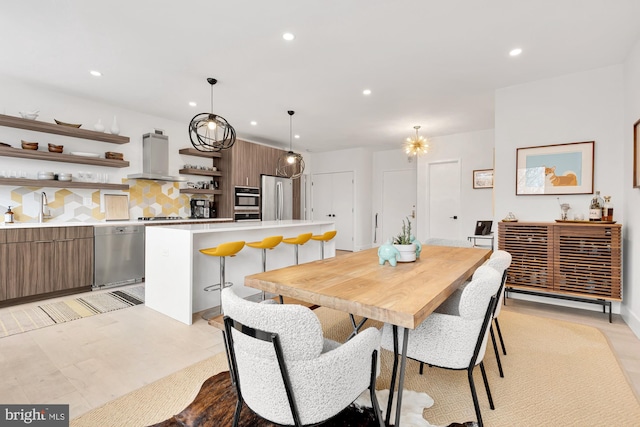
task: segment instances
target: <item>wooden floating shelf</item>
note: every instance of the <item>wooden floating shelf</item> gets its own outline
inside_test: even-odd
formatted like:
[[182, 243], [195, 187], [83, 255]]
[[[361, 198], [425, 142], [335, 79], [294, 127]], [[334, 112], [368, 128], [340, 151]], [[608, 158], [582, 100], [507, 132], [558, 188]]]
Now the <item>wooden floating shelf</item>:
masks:
[[198, 189], [187, 188], [183, 189], [180, 189], [180, 193], [183, 194], [195, 194], [218, 195], [222, 194], [222, 191], [220, 190]]
[[219, 152], [203, 152], [198, 150], [194, 148], [185, 148], [179, 150], [179, 154], [195, 156], [209, 158], [221, 158], [222, 154]]
[[180, 169], [179, 172], [181, 174], [195, 175], [210, 176], [222, 176], [222, 173], [219, 171], [204, 170], [198, 169], [193, 169], [189, 168], [191, 169]]
[[129, 167], [129, 161], [80, 156], [58, 153], [49, 152], [34, 150], [28, 150], [5, 147], [0, 147], [0, 156], [31, 159], [36, 160], [55, 161], [60, 162], [82, 164], [120, 168]]
[[51, 180], [43, 180], [19, 178], [0, 178], [0, 185], [13, 185], [17, 186], [40, 187], [63, 188], [75, 188], [98, 189], [123, 190], [129, 189], [129, 185], [123, 184], [98, 183], [86, 182], [63, 181]]
[[20, 118], [20, 117], [9, 116], [0, 114], [0, 126], [4, 126], [54, 134], [84, 139], [93, 140], [117, 144], [124, 144], [130, 141], [129, 137], [111, 134], [85, 129], [77, 128], [34, 120]]

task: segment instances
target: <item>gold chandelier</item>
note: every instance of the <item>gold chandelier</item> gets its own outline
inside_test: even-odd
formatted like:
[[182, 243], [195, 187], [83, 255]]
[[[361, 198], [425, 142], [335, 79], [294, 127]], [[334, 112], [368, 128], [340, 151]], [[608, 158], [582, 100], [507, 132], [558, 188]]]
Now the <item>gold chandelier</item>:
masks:
[[425, 154], [429, 151], [429, 145], [427, 140], [423, 137], [418, 135], [418, 131], [420, 128], [420, 126], [414, 126], [415, 132], [415, 137], [408, 137], [404, 144], [405, 149], [405, 153], [409, 156], [417, 156]]

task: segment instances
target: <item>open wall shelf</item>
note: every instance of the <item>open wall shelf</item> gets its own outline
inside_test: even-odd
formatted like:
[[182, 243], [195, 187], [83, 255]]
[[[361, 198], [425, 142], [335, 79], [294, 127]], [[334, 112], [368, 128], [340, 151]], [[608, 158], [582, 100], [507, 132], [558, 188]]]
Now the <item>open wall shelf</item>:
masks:
[[54, 134], [78, 138], [105, 142], [117, 144], [124, 144], [130, 141], [129, 137], [111, 134], [84, 129], [44, 122], [36, 120], [25, 119], [18, 117], [4, 115], [0, 114], [0, 126], [4, 126]]

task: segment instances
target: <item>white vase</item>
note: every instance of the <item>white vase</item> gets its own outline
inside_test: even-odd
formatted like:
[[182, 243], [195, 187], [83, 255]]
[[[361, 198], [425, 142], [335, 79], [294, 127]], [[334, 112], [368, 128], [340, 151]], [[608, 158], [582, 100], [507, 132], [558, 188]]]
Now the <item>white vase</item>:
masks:
[[120, 132], [120, 130], [118, 126], [116, 116], [114, 116], [112, 125], [111, 126], [110, 130], [111, 134], [118, 135]]
[[104, 132], [105, 128], [101, 121], [101, 119], [99, 119], [97, 123], [94, 125], [94, 129], [99, 132]]
[[397, 258], [397, 262], [412, 262], [416, 261], [416, 245], [412, 243], [413, 244], [404, 245], [394, 244], [393, 247], [397, 248], [400, 253], [400, 257]]

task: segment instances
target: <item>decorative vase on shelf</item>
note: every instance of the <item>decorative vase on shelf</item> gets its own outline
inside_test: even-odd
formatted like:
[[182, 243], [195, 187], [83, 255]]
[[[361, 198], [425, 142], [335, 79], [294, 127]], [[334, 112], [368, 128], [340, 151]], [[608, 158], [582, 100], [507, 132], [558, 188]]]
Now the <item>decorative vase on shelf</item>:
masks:
[[94, 125], [94, 129], [99, 132], [104, 132], [105, 128], [101, 121], [101, 119], [98, 119], [98, 122]]
[[120, 130], [118, 126], [116, 116], [114, 116], [112, 125], [111, 126], [110, 130], [111, 134], [118, 135], [120, 132]]

